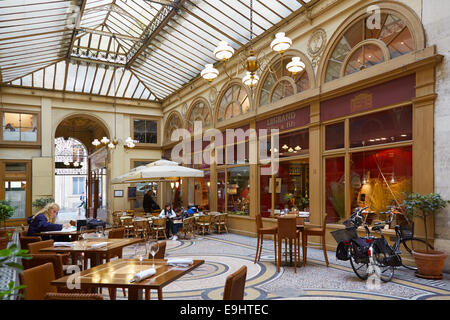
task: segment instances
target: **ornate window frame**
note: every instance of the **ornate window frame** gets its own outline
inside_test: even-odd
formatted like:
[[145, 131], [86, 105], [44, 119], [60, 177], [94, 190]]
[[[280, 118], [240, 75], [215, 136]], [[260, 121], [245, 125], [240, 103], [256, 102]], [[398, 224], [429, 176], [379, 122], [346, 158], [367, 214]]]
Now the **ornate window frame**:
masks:
[[[255, 110], [251, 91], [247, 88], [249, 87], [243, 85], [241, 79], [234, 79], [224, 85], [220, 91], [216, 103], [214, 110], [214, 119], [213, 123], [215, 128], [220, 127], [231, 122], [234, 123], [239, 121], [250, 114]], [[249, 102], [249, 111], [246, 113], [242, 113], [238, 116], [227, 119], [223, 119], [219, 121], [219, 109], [223, 98], [226, 92], [232, 87], [237, 85], [246, 91]], [[240, 107], [242, 111], [242, 106], [240, 106]]]
[[194, 110], [200, 103], [204, 103], [204, 107], [208, 110], [210, 118], [210, 124], [207, 126], [205, 126], [204, 119], [202, 119], [203, 130], [210, 128], [213, 126], [213, 120], [214, 122], [213, 115], [211, 109], [210, 102], [209, 104], [208, 100], [202, 97], [198, 97], [193, 100], [193, 101], [190, 106], [187, 113], [186, 112], [186, 117], [184, 125], [184, 126], [189, 132], [189, 124], [191, 116], [194, 111]]
[[[172, 129], [185, 129], [184, 125], [183, 118], [179, 112], [177, 111], [172, 111], [167, 118], [164, 125], [164, 132], [163, 136], [164, 140], [163, 144], [166, 145], [173, 144], [171, 143], [176, 143], [176, 141], [171, 141], [168, 131], [170, 130], [172, 133]], [[176, 127], [178, 126], [171, 125], [171, 122], [174, 117], [177, 117], [179, 121], [180, 126]]]

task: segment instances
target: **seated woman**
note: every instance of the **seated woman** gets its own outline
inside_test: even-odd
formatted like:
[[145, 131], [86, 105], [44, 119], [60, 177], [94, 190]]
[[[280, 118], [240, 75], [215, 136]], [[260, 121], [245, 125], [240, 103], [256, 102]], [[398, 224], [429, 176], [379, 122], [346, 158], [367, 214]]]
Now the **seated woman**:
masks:
[[[38, 233], [48, 231], [58, 231], [76, 224], [74, 221], [70, 221], [70, 223], [62, 224], [55, 224], [57, 214], [60, 208], [58, 204], [54, 203], [48, 203], [43, 209], [39, 211], [35, 214], [27, 219], [29, 226], [27, 234], [29, 236], [33, 236]], [[68, 241], [68, 236], [60, 236], [52, 238], [56, 241]], [[49, 236], [42, 236], [43, 240], [51, 239]]]
[[169, 234], [172, 228], [172, 221], [171, 219], [176, 217], [176, 215], [172, 208], [171, 204], [169, 203], [167, 203], [164, 208], [161, 212], [159, 216], [161, 218], [166, 218], [166, 235], [169, 236]]
[[171, 240], [176, 240], [178, 239], [177, 235], [179, 228], [181, 228], [183, 224], [183, 210], [181, 209], [177, 209], [175, 212], [176, 216], [172, 219], [172, 236]]

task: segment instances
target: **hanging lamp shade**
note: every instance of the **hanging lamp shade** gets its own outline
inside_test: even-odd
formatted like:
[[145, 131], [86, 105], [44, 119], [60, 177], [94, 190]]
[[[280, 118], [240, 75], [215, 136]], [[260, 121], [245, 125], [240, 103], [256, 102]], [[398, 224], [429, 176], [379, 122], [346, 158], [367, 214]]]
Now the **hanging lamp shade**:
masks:
[[212, 64], [208, 64], [204, 67], [206, 68], [202, 70], [201, 75], [205, 80], [211, 81], [217, 78], [218, 74], [219, 74], [218, 70], [214, 68]]
[[273, 50], [282, 54], [285, 51], [290, 48], [292, 44], [292, 40], [290, 38], [286, 37], [284, 32], [279, 32], [281, 33], [277, 33], [274, 40], [272, 41], [270, 47], [271, 45], [272, 50]]
[[214, 54], [216, 58], [220, 60], [225, 61], [231, 58], [234, 53], [234, 49], [230, 46], [228, 44], [226, 41], [220, 41], [217, 48], [214, 50]]
[[100, 145], [101, 143], [97, 138], [93, 140], [92, 145], [96, 146], [96, 147]]
[[300, 57], [293, 57], [291, 62], [288, 63], [286, 67], [287, 70], [295, 75], [296, 74], [303, 71], [304, 70], [306, 66], [305, 63], [302, 62]]
[[251, 88], [252, 88], [257, 85], [257, 84], [259, 80], [259, 76], [253, 73], [249, 72], [247, 72], [246, 76], [243, 77], [242, 81], [243, 83]]
[[111, 141], [106, 137], [104, 137], [99, 141], [102, 143], [106, 145]]

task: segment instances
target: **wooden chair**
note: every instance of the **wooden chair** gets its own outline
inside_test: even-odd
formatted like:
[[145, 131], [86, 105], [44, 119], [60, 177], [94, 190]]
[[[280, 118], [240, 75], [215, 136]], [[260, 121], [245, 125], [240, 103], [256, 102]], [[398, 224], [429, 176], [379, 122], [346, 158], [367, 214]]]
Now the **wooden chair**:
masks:
[[84, 293], [47, 293], [44, 298], [44, 300], [104, 300], [102, 295], [100, 294]]
[[164, 218], [157, 218], [159, 219], [154, 219], [152, 222], [152, 228], [151, 226], [153, 236], [152, 237], [154, 236], [155, 239], [159, 239], [159, 235], [161, 232], [165, 239], [167, 239], [166, 228], [166, 219]]
[[149, 229], [149, 224], [148, 220], [144, 219], [146, 220], [135, 220], [133, 221], [134, 237], [142, 237], [142, 238], [147, 240], [149, 235], [150, 230]]
[[222, 232], [221, 229], [225, 230], [226, 232], [227, 233], [228, 233], [227, 224], [227, 213], [219, 213], [213, 216], [213, 226], [216, 230], [216, 232], [220, 234]]
[[28, 244], [29, 254], [36, 254], [41, 253], [40, 250], [44, 248], [51, 247], [53, 247], [54, 241], [55, 240], [49, 239], [51, 240], [47, 240], [36, 242], [30, 243]]
[[28, 250], [28, 244], [31, 243], [42, 241], [42, 238], [39, 236], [23, 236], [22, 233], [25, 232], [26, 235], [26, 231], [22, 231], [23, 232], [19, 233], [19, 240], [21, 249]]
[[112, 227], [116, 228], [121, 226], [121, 222], [120, 219], [122, 212], [123, 211], [115, 211], [113, 212], [112, 213]]
[[223, 300], [243, 300], [244, 296], [247, 271], [247, 266], [243, 266], [232, 274], [228, 276], [226, 280], [224, 289]]
[[284, 216], [286, 217], [278, 217], [278, 258], [277, 269], [279, 273], [281, 261], [282, 240], [285, 239], [285, 262], [287, 259], [287, 242], [289, 239], [289, 250], [292, 251], [292, 241], [294, 241], [294, 272], [296, 272], [297, 260], [297, 255], [300, 261], [300, 231], [297, 230], [296, 223], [296, 217]]
[[322, 239], [322, 249], [323, 251], [326, 264], [327, 268], [329, 265], [326, 247], [326, 223], [327, 213], [325, 213], [323, 218], [322, 225], [318, 227], [317, 226], [305, 227], [305, 228], [302, 233], [302, 240], [303, 260], [303, 264], [306, 265], [308, 236], [320, 236]]
[[202, 215], [204, 216], [199, 216], [197, 222], [196, 222], [198, 229], [199, 227], [199, 233], [201, 229], [202, 235], [206, 234], [205, 233], [205, 229], [207, 229], [209, 234], [210, 232], [211, 234], [211, 228], [212, 216], [210, 215]]
[[183, 220], [183, 224], [181, 229], [179, 231], [183, 233], [185, 239], [187, 239], [187, 234], [191, 234], [191, 237], [194, 236], [195, 230], [195, 218], [193, 217], [188, 217]]
[[134, 217], [134, 215], [136, 211], [134, 210], [126, 210], [125, 213], [126, 211], [126, 215], [133, 217]]
[[121, 218], [120, 216], [121, 226], [121, 227], [125, 228], [125, 237], [129, 237], [134, 235], [134, 231], [133, 218], [130, 216], [122, 216]]
[[55, 280], [55, 275], [54, 271], [53, 264], [49, 262], [23, 271], [23, 273], [19, 275], [21, 285], [25, 285], [23, 292], [25, 300], [43, 300], [48, 292], [56, 293], [56, 287], [51, 285], [51, 281]]
[[277, 246], [276, 248], [277, 240], [277, 227], [263, 227], [262, 216], [261, 214], [257, 214], [256, 216], [256, 220], [257, 242], [257, 247], [254, 264], [255, 263], [260, 260], [262, 250], [263, 246], [263, 241], [264, 235], [273, 235], [274, 237], [274, 246], [275, 264], [277, 264]]

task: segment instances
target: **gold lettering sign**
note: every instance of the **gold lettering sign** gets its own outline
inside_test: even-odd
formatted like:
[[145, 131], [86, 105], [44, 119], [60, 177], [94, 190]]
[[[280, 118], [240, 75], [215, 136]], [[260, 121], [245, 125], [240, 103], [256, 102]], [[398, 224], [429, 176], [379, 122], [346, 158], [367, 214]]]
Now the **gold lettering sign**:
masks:
[[358, 112], [364, 110], [366, 110], [372, 108], [373, 104], [373, 95], [370, 93], [363, 93], [356, 96], [351, 101], [351, 113]]

